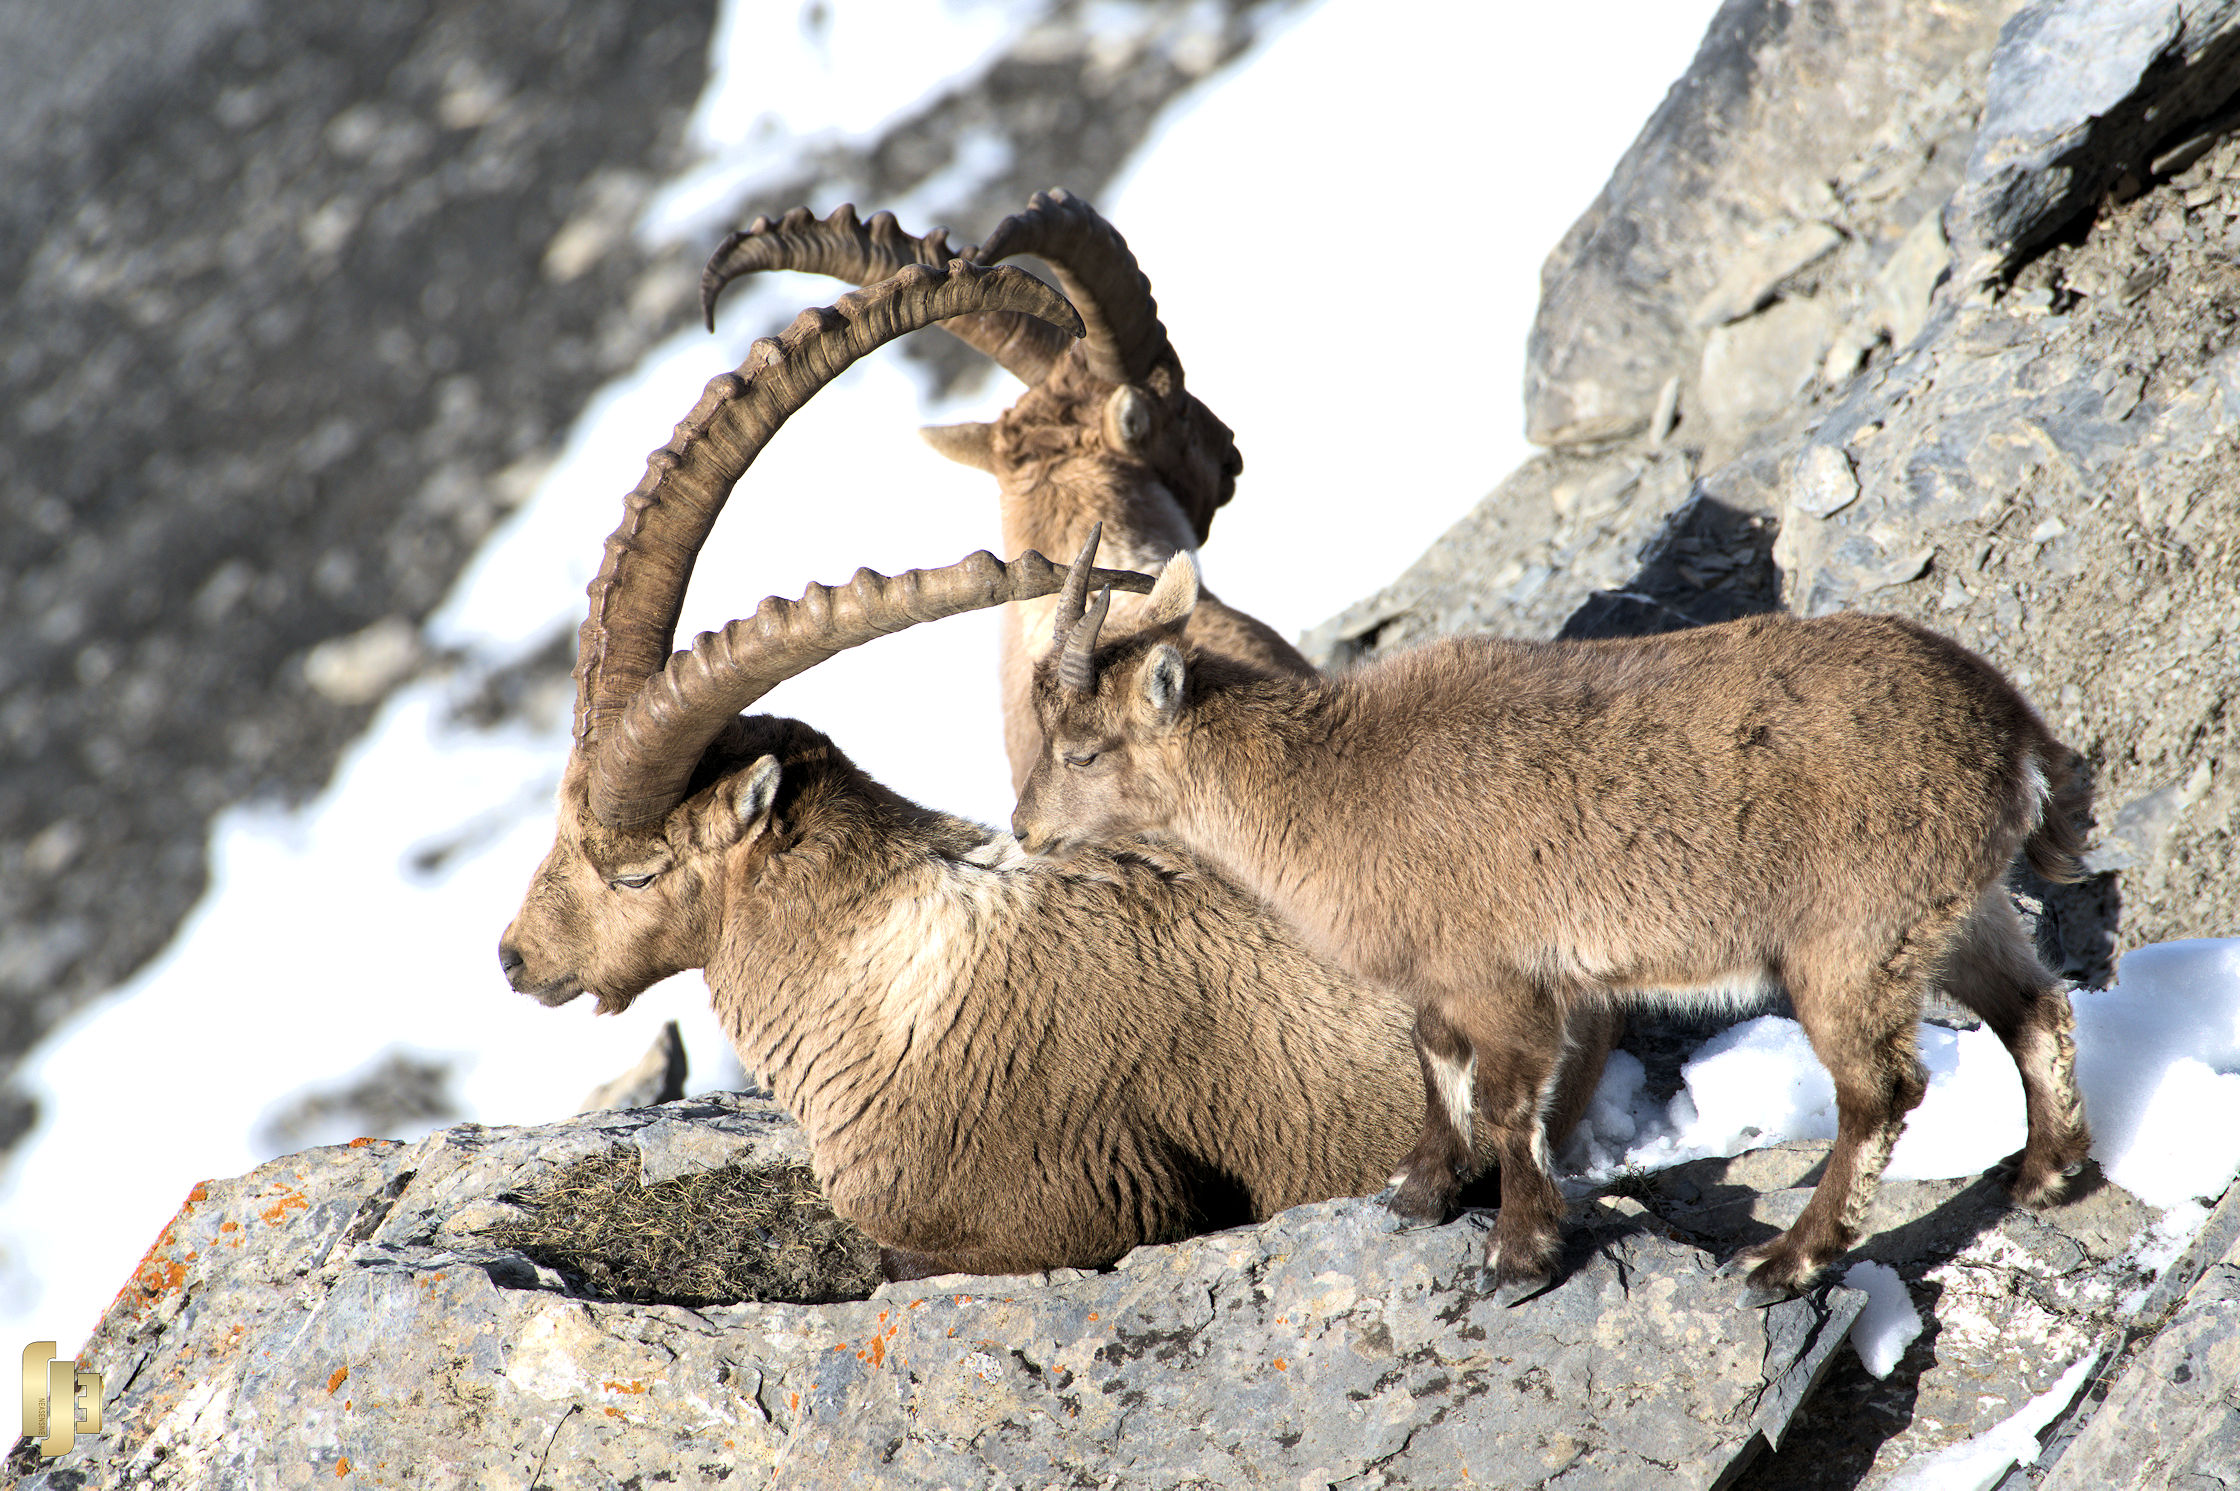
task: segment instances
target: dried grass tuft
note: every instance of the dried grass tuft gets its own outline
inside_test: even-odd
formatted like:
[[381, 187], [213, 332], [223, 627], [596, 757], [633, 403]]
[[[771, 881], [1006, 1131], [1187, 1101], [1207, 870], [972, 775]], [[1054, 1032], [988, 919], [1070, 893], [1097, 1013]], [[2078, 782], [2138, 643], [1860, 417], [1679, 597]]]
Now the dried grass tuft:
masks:
[[643, 1186], [636, 1153], [622, 1148], [568, 1167], [519, 1195], [529, 1216], [491, 1228], [483, 1235], [579, 1282], [587, 1294], [633, 1302], [700, 1306], [754, 1300], [813, 1304], [865, 1298], [880, 1281], [877, 1244], [833, 1212], [808, 1168], [796, 1164], [708, 1171]]

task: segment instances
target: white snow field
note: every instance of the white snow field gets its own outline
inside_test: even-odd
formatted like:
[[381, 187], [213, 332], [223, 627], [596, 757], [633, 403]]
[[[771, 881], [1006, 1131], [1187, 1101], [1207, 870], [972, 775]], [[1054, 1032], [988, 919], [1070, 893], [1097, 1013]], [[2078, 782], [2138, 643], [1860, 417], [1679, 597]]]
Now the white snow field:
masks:
[[[1582, 210], [1692, 53], [1713, 0], [1608, 0], [1580, 7], [1461, 7], [1403, 26], [1370, 0], [1330, 0], [1302, 11], [1176, 106], [1100, 205], [1145, 265], [1195, 390], [1237, 430], [1248, 468], [1207, 549], [1209, 580], [1227, 596], [1294, 634], [1390, 579], [1524, 456], [1518, 390], [1541, 258]], [[80, 1341], [192, 1184], [261, 1162], [251, 1134], [291, 1093], [334, 1086], [398, 1050], [458, 1063], [462, 1116], [494, 1124], [554, 1119], [641, 1053], [665, 1018], [683, 1023], [697, 1090], [738, 1080], [696, 974], [649, 991], [627, 1015], [594, 1022], [586, 1000], [554, 1013], [507, 990], [494, 946], [551, 834], [550, 797], [568, 748], [564, 697], [533, 723], [487, 733], [445, 723], [454, 678], [430, 677], [393, 696], [320, 796], [298, 812], [244, 807], [215, 826], [210, 890], [161, 959], [54, 1035], [26, 1064], [42, 1120], [0, 1181], [0, 1335]], [[947, 562], [998, 539], [988, 479], [939, 460], [914, 437], [917, 424], [989, 416], [1012, 396], [999, 382], [958, 405], [935, 405], [900, 358], [873, 355], [812, 402], [754, 465], [698, 567], [681, 633], [715, 626], [805, 582]], [[643, 231], [713, 244], [737, 195], [819, 141], [866, 137], [949, 79], [969, 76], [1045, 12], [1039, 0], [979, 0], [891, 8], [905, 35], [856, 28], [871, 6], [831, 6], [832, 28], [813, 44], [793, 7], [728, 0], [695, 130], [707, 158], [654, 200]], [[488, 668], [572, 631], [620, 498], [708, 377], [740, 362], [751, 339], [840, 291], [832, 282], [780, 274], [727, 295], [719, 337], [681, 333], [590, 402], [535, 494], [488, 543], [429, 626], [430, 640]], [[2240, 941], [2179, 943], [2129, 954], [2116, 989], [2078, 997], [2080, 1072], [2107, 1173], [2169, 1213], [2160, 1247], [2172, 1253], [2240, 1162]], [[918, 629], [837, 658], [773, 692], [760, 707], [811, 721], [887, 784], [927, 804], [1000, 823], [1012, 806], [998, 728], [992, 615]], [[1827, 1081], [1792, 1022], [1767, 1018], [1707, 1042], [1670, 1105], [1645, 1102], [1638, 1060], [1614, 1057], [1580, 1149], [1592, 1174], [1834, 1132]], [[1967, 1175], [2020, 1145], [2022, 1104], [2009, 1061], [1989, 1035], [1923, 1029], [1933, 1086], [1894, 1158], [1892, 1175]], [[1907, 1325], [1887, 1288], [1861, 1353], [1894, 1361]], [[859, 202], [922, 230], [933, 222], [904, 202]], [[66, 1230], [28, 1198], [70, 1193]], [[967, 149], [956, 171], [990, 170], [1001, 161]]]

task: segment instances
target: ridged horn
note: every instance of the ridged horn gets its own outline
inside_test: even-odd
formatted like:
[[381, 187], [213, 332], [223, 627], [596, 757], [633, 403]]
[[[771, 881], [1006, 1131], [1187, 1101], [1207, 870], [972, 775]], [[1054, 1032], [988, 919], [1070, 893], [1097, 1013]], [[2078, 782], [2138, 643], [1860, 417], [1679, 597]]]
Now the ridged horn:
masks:
[[1058, 274], [1061, 287], [1082, 315], [1087, 328], [1082, 343], [1092, 372], [1112, 383], [1141, 383], [1171, 349], [1147, 280], [1121, 234], [1086, 202], [1061, 189], [1036, 193], [1026, 210], [1005, 219], [972, 255], [978, 262], [993, 263], [1023, 252], [1044, 259]]
[[1101, 521], [1093, 524], [1084, 546], [1078, 553], [1068, 570], [1060, 601], [1054, 612], [1052, 639], [1054, 644], [1063, 645], [1084, 613], [1087, 598], [1091, 567], [1100, 542], [1102, 525]]
[[[726, 237], [702, 270], [700, 293], [705, 321], [712, 332], [717, 301], [730, 281], [755, 272], [787, 270], [826, 275], [862, 286], [882, 281], [912, 263], [941, 268], [952, 258], [973, 258], [972, 247], [951, 248], [945, 227], [914, 237], [901, 228], [892, 212], [878, 211], [867, 223], [858, 219], [853, 204], [844, 204], [820, 221], [805, 206], [791, 209], [775, 222], [764, 215]], [[1072, 338], [1039, 318], [1014, 312], [992, 311], [961, 316], [945, 323], [943, 327], [1029, 385], [1038, 384], [1068, 349]]]
[[697, 555], [734, 485], [787, 417], [855, 360], [900, 335], [950, 317], [992, 309], [1019, 311], [1062, 325], [1080, 325], [1061, 295], [1016, 269], [990, 270], [956, 259], [943, 270], [911, 265], [871, 289], [850, 293], [828, 308], [805, 311], [780, 337], [759, 339], [741, 369], [715, 377], [665, 445], [650, 454], [645, 475], [625, 500], [624, 519], [607, 541], [601, 568], [590, 585], [588, 614], [579, 633], [575, 735], [578, 748], [601, 750], [610, 727], [643, 685], [668, 659], [682, 597]]
[[1107, 585], [1099, 591], [1096, 601], [1069, 631], [1058, 668], [1058, 680], [1065, 693], [1080, 694], [1093, 692], [1095, 685], [1094, 652], [1102, 625], [1108, 613], [1113, 589]]
[[[1018, 600], [1034, 599], [1060, 589], [1068, 574], [1031, 549], [1007, 565], [982, 550], [945, 569], [911, 571], [890, 578], [862, 568], [845, 587], [810, 586], [799, 601], [766, 598], [751, 617], [734, 620], [719, 632], [699, 634], [689, 650], [675, 654], [633, 699], [594, 764], [590, 791], [593, 812], [610, 827], [631, 827], [658, 819], [679, 801], [701, 754], [729, 720], [778, 684], [849, 648], [922, 622]], [[1113, 588], [1148, 593], [1153, 578], [1128, 571], [1097, 570], [1092, 577], [1103, 586], [1099, 606], [1107, 605]]]

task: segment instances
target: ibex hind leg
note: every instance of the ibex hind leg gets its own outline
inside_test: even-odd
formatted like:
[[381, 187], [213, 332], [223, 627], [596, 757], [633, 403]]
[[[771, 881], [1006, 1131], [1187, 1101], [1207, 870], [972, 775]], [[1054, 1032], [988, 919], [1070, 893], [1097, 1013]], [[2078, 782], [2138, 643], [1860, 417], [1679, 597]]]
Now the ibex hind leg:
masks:
[[1731, 1266], [1748, 1266], [1750, 1289], [1745, 1303], [1764, 1303], [1803, 1291], [1858, 1238], [1878, 1190], [1882, 1173], [1908, 1114], [1926, 1092], [1926, 1075], [1917, 1056], [1914, 1033], [1932, 971], [1941, 967], [1967, 908], [1956, 904], [1924, 916], [1893, 953], [1878, 960], [1853, 949], [1840, 961], [1832, 956], [1783, 970], [1800, 1021], [1834, 1083], [1839, 1129], [1820, 1182], [1796, 1222], [1782, 1235], [1739, 1256]]
[[2012, 1196], [2018, 1204], [2034, 1206], [2060, 1200], [2088, 1157], [2091, 1139], [2076, 1081], [2072, 1007], [2056, 978], [2042, 965], [2004, 888], [1995, 884], [1987, 890], [1962, 932], [1944, 980], [1951, 997], [1980, 1015], [2005, 1045], [2017, 1067], [2025, 1097], [2028, 1131], [2025, 1148], [2001, 1163]]

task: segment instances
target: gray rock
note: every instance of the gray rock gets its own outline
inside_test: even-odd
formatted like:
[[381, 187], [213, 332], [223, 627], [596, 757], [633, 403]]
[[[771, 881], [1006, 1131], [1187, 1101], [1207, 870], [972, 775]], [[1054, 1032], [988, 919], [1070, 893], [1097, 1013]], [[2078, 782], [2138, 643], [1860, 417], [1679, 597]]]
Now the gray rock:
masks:
[[655, 1106], [682, 1098], [688, 1074], [688, 1060], [677, 1021], [667, 1021], [645, 1054], [633, 1067], [590, 1092], [576, 1111], [580, 1113], [611, 1109], [625, 1109]]
[[2201, 121], [2230, 103], [2235, 62], [2240, 60], [2240, 4], [2225, 0], [2043, 0], [2017, 13], [2001, 33], [1991, 67], [1984, 111], [1962, 184], [1946, 213], [1945, 229], [1968, 281], [1999, 273], [2093, 205], [2101, 193], [2127, 172], [2135, 185], [2161, 147], [2184, 140]]
[[[1683, 419], [1699, 422], [1690, 442], [1702, 447], [1711, 435], [1699, 426], [1719, 397], [1704, 357], [1705, 331], [1773, 301], [1815, 301], [1836, 326], [1848, 325], [1862, 309], [1876, 275], [1922, 218], [1940, 206], [1959, 178], [1991, 43], [2014, 0], [1928, 6], [1876, 0], [1797, 6], [1778, 0], [1729, 0], [1712, 24], [1693, 64], [1627, 153], [1600, 197], [1549, 256], [1526, 363], [1527, 434], [1536, 443], [1563, 448], [1628, 437], [1644, 429], [1668, 380], [1678, 377]], [[1764, 409], [1748, 400], [1738, 412], [1755, 421]]]
[[1780, 283], [1842, 245], [1843, 235], [1827, 223], [1811, 222], [1799, 225], [1778, 224], [1773, 232], [1730, 260], [1713, 290], [1691, 312], [1690, 321], [1698, 327], [1716, 327], [1752, 314], [1771, 302]]
[[2056, 1423], [2036, 1466], [2010, 1474], [1998, 1491], [2023, 1491], [2040, 1484], [2067, 1491], [2121, 1484], [2145, 1491], [2240, 1482], [2240, 1324], [2240, 1186], [2231, 1187], [2179, 1259], [2166, 1269], [2134, 1313], [2134, 1324], [2100, 1367], [2064, 1423]]
[[[2031, 1212], [2013, 1209], [1995, 1177], [1975, 1179], [1888, 1183], [1881, 1189], [1853, 1259], [1889, 1264], [1905, 1283], [1926, 1326], [1886, 1380], [1872, 1378], [1854, 1353], [1846, 1353], [1801, 1410], [1781, 1453], [1759, 1461], [1737, 1482], [1737, 1491], [1823, 1491], [1879, 1485], [1917, 1456], [1947, 1447], [1993, 1427], [2053, 1384], [2071, 1364], [2152, 1309], [2135, 1302], [2148, 1278], [2129, 1258], [2155, 1214], [2119, 1188], [2101, 1183], [2064, 1205]], [[1798, 1143], [1673, 1168], [1629, 1188], [1637, 1203], [1678, 1234], [1721, 1253], [1762, 1240], [1794, 1221], [1808, 1199], [1826, 1144]]]
[[1696, 411], [1729, 428], [1751, 428], [1782, 412], [1817, 379], [1837, 324], [1832, 307], [1813, 299], [1784, 300], [1749, 318], [1717, 327], [1706, 337], [1697, 384]]
[[383, 1141], [306, 1153], [195, 1191], [78, 1358], [110, 1384], [106, 1433], [43, 1467], [23, 1445], [10, 1463], [29, 1487], [213, 1485], [349, 1471], [404, 1485], [611, 1486], [641, 1482], [921, 1486], [1321, 1484], [1712, 1487], [1782, 1430], [1831, 1361], [1864, 1297], [1840, 1287], [1763, 1311], [1736, 1309], [1737, 1283], [1712, 1276], [1703, 1253], [1634, 1217], [1590, 1204], [1576, 1226], [1563, 1282], [1525, 1305], [1503, 1310], [1478, 1292], [1483, 1219], [1399, 1233], [1365, 1200], [1302, 1207], [1261, 1225], [1131, 1253], [1111, 1273], [925, 1280], [842, 1305], [636, 1306], [575, 1295], [554, 1271], [488, 1240], [543, 1177], [588, 1157], [637, 1148], [651, 1170], [683, 1131], [734, 1168], [782, 1164], [800, 1153], [784, 1119], [754, 1100], [719, 1098], [519, 1130], [454, 1128], [411, 1147]]

